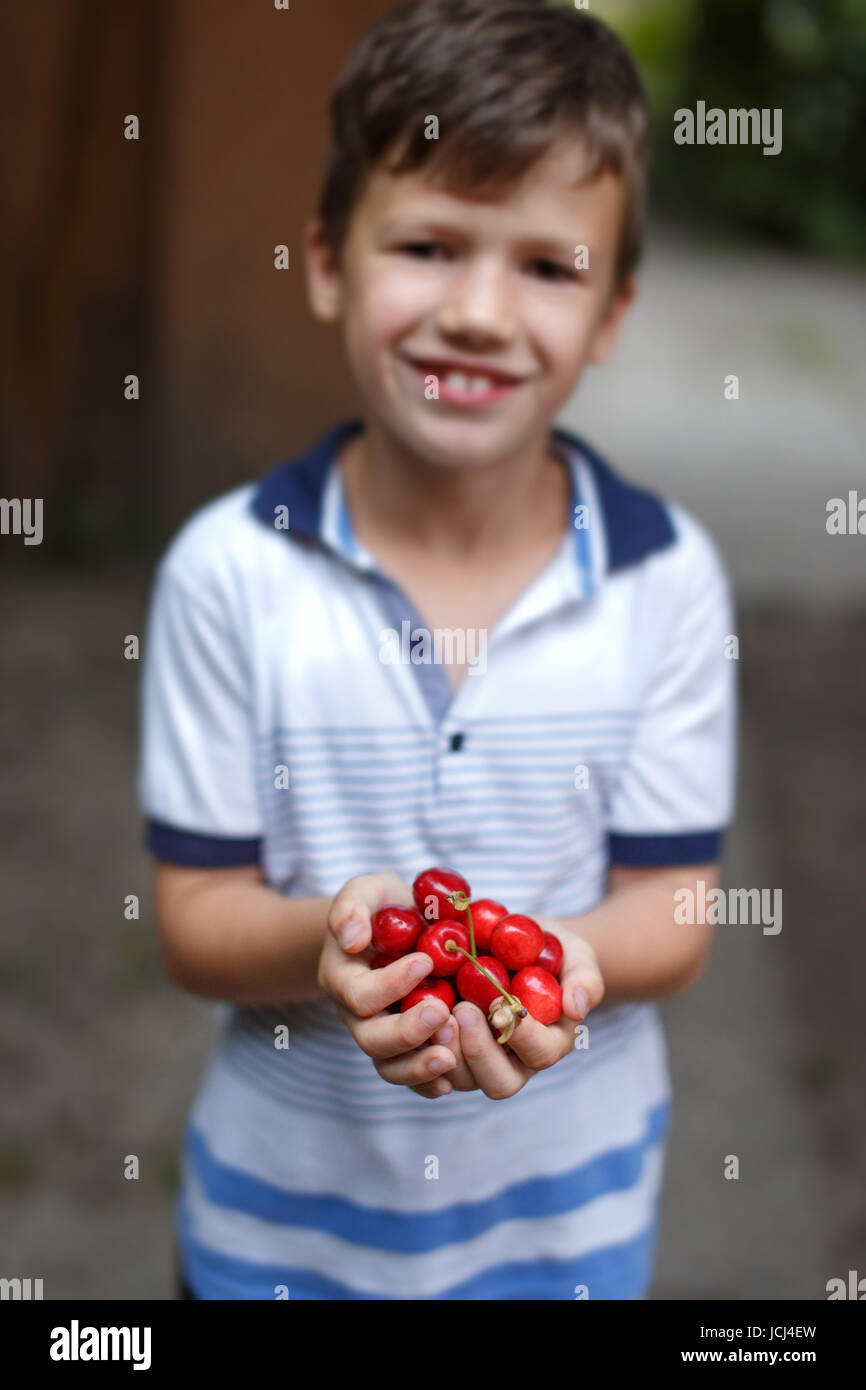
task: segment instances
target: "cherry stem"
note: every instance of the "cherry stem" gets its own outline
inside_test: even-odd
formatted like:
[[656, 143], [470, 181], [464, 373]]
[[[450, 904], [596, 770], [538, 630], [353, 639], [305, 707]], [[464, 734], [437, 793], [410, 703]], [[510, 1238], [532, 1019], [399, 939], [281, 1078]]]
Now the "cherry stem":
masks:
[[485, 967], [481, 966], [476, 956], [471, 956], [461, 947], [451, 940], [446, 943], [446, 949], [458, 951], [474, 963], [477, 968], [497, 990], [511, 1006], [517, 1009], [523, 1007], [520, 1001], [506, 990], [497, 979], [490, 974]]
[[459, 891], [449, 895], [448, 900], [452, 907], [459, 911], [465, 911], [467, 915], [469, 928], [471, 954], [473, 959], [477, 959], [477, 952], [475, 940], [474, 928], [471, 911], [470, 900], [468, 896]]
[[474, 930], [471, 911], [471, 907], [467, 904], [466, 911], [468, 919], [470, 938], [470, 946], [472, 957], [477, 960], [477, 955]]

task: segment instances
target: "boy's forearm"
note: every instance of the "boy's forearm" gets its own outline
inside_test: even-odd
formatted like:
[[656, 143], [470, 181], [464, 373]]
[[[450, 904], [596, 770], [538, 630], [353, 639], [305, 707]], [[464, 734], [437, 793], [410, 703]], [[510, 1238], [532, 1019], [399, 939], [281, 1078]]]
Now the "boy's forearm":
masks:
[[291, 899], [263, 883], [241, 883], [206, 886], [196, 889], [183, 904], [181, 930], [174, 930], [167, 968], [177, 984], [195, 994], [239, 1004], [300, 1003], [325, 997], [316, 980], [331, 898]]
[[717, 866], [710, 864], [687, 870], [679, 869], [653, 874], [613, 891], [592, 911], [560, 921], [563, 927], [577, 932], [594, 947], [605, 986], [605, 1004], [658, 999], [678, 992], [694, 982], [702, 968], [711, 943], [712, 927], [705, 924], [678, 924], [674, 918], [676, 890], [691, 887], [702, 877], [709, 887], [717, 882]]

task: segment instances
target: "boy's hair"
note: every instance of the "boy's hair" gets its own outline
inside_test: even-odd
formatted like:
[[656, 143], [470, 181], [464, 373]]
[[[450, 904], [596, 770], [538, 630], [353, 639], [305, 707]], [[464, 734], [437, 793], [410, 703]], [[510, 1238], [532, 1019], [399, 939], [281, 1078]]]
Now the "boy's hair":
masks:
[[[364, 34], [346, 64], [330, 103], [332, 144], [318, 209], [329, 244], [339, 261], [352, 212], [370, 172], [381, 162], [394, 174], [424, 169], [431, 181], [461, 196], [495, 195], [526, 171], [559, 134], [572, 129], [585, 145], [590, 162], [587, 178], [606, 170], [622, 176], [628, 196], [616, 265], [617, 286], [635, 269], [642, 251], [648, 141], [646, 96], [638, 70], [626, 47], [603, 23], [585, 13], [537, 0], [410, 0], [380, 17]], [[438, 117], [440, 139], [425, 138], [427, 116]]]

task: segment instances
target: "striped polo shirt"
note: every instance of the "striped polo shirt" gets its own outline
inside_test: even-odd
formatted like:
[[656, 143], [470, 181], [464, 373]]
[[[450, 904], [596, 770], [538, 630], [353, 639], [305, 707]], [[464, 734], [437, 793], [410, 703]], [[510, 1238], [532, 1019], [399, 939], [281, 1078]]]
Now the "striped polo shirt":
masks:
[[[486, 635], [486, 646], [454, 694], [418, 613], [355, 537], [337, 463], [340, 447], [364, 425], [353, 419], [334, 428], [307, 453], [201, 507], [176, 535], [159, 564], [152, 592], [142, 683], [139, 795], [150, 852], [161, 861], [200, 867], [260, 864], [266, 883], [292, 898], [332, 895], [353, 875], [389, 868], [408, 881], [431, 864], [451, 866], [468, 878], [474, 896], [504, 901], [511, 911], [564, 917], [587, 912], [603, 898], [608, 865], [682, 866], [716, 859], [733, 806], [736, 684], [724, 641], [734, 629], [728, 580], [712, 539], [688, 513], [623, 480], [584, 440], [555, 427], [549, 438], [570, 479], [574, 511], [558, 552]], [[258, 1007], [219, 1005], [220, 1034], [186, 1127], [177, 1216], [183, 1273], [200, 1299], [630, 1299], [643, 1297], [650, 1281], [671, 1096], [664, 1041], [654, 1004], [603, 1004], [591, 1013], [569, 1054], [504, 1102], [457, 1091], [433, 1103], [384, 1081], [325, 1000]]]

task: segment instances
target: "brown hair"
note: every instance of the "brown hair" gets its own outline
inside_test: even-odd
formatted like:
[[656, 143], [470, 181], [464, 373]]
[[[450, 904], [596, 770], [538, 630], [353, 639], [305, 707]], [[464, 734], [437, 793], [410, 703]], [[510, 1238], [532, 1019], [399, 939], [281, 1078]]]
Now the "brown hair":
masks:
[[[609, 28], [584, 12], [535, 0], [411, 0], [387, 12], [367, 30], [347, 60], [330, 104], [332, 144], [318, 209], [331, 249], [339, 259], [353, 209], [373, 168], [388, 156], [386, 167], [395, 174], [425, 168], [433, 182], [463, 196], [494, 195], [527, 170], [565, 128], [573, 128], [586, 145], [590, 163], [588, 179], [606, 169], [623, 177], [628, 199], [617, 260], [617, 285], [636, 267], [642, 251], [647, 155], [647, 119], [645, 90], [631, 54]], [[432, 114], [439, 119], [440, 139], [425, 138], [425, 118]]]

